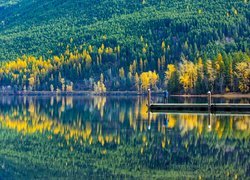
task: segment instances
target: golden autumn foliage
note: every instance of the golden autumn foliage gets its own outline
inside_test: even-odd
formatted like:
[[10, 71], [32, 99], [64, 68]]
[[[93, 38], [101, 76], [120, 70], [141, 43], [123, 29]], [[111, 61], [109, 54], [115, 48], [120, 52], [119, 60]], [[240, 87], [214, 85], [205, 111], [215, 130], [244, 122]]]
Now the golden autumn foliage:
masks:
[[169, 80], [170, 80], [173, 75], [174, 71], [175, 73], [177, 69], [176, 68], [174, 64], [168, 64], [167, 69], [167, 71], [165, 71], [165, 84], [167, 84]]
[[147, 73], [142, 73], [140, 76], [141, 83], [141, 87], [143, 90], [147, 90], [150, 86], [150, 81], [149, 77]]
[[122, 79], [124, 79], [125, 75], [124, 68], [123, 67], [119, 69], [119, 77]]
[[135, 82], [136, 90], [139, 91], [140, 89], [140, 77], [139, 79], [138, 73], [136, 73], [134, 78]]
[[[149, 119], [148, 119], [146, 100], [138, 104], [136, 103], [137, 108], [130, 108], [127, 112], [125, 109], [121, 109], [118, 115], [120, 120], [118, 124], [127, 124], [129, 120], [130, 128], [143, 134], [140, 139], [145, 149], [145, 147], [149, 146], [151, 138], [145, 133], [149, 130], [148, 127], [155, 128], [162, 135], [162, 139], [158, 142], [160, 147], [165, 148], [171, 143], [171, 139], [168, 138], [168, 133], [166, 133], [166, 129], [179, 132], [181, 136], [185, 136], [188, 133], [192, 133], [196, 136], [206, 136], [209, 134], [219, 139], [231, 137], [239, 139], [244, 138], [250, 138], [250, 126], [248, 116], [229, 117], [225, 121], [224, 117], [209, 115], [211, 116], [206, 116], [194, 114], [170, 114], [164, 115], [164, 121], [161, 115], [151, 115]], [[17, 108], [13, 108], [10, 113], [0, 113], [0, 122], [1, 128], [5, 128], [12, 129], [24, 135], [39, 133], [45, 134], [49, 140], [53, 140], [54, 135], [64, 138], [68, 145], [72, 147], [72, 142], [81, 144], [85, 143], [90, 145], [93, 144], [100, 144], [102, 147], [112, 143], [119, 144], [121, 143], [121, 134], [116, 131], [114, 132], [109, 128], [107, 133], [103, 128], [102, 121], [98, 122], [95, 126], [91, 120], [83, 120], [77, 117], [70, 123], [65, 124], [57, 119], [46, 115], [46, 113], [39, 112], [39, 106], [36, 106], [35, 102], [29, 101], [28, 106], [21, 111]], [[57, 102], [61, 101], [61, 106], [67, 106], [68, 108], [72, 108], [72, 98], [59, 98]], [[98, 97], [101, 99], [95, 101], [95, 108], [101, 112], [105, 105], [105, 98]], [[186, 148], [188, 147], [188, 142], [183, 142]], [[151, 126], [152, 123], [157, 123], [159, 126]], [[60, 111], [64, 111], [67, 109], [59, 107]], [[138, 111], [138, 115], [131, 112]], [[71, 151], [75, 151], [73, 147]], [[140, 127], [140, 130], [136, 127]]]
[[[67, 143], [71, 140], [75, 141], [79, 141], [80, 143], [85, 142], [91, 145], [94, 141], [99, 142], [103, 145], [106, 143], [120, 143], [120, 136], [115, 136], [111, 134], [107, 134], [103, 137], [100, 133], [96, 139], [93, 137], [92, 126], [90, 122], [86, 122], [86, 123], [82, 125], [86, 127], [84, 129], [81, 124], [77, 123], [73, 125], [66, 125], [62, 124], [54, 119], [52, 119], [46, 116], [38, 114], [35, 110], [33, 104], [29, 109], [29, 114], [23, 115], [16, 111], [12, 112], [16, 114], [15, 116], [11, 115], [6, 115], [0, 114], [0, 122], [2, 127], [11, 129], [15, 129], [16, 131], [25, 135], [29, 134], [40, 133], [44, 133], [48, 132], [55, 135], [59, 135], [65, 139]], [[52, 139], [54, 135], [49, 135], [47, 139]], [[15, 117], [17, 116], [21, 117], [17, 120]]]
[[97, 82], [97, 85], [95, 82], [94, 87], [94, 92], [99, 93], [105, 93], [106, 91], [106, 87], [104, 83], [104, 77], [102, 73], [100, 76], [100, 81]]
[[214, 86], [214, 82], [216, 78], [216, 73], [213, 67], [212, 61], [211, 60], [207, 60], [206, 64], [208, 76], [208, 79], [212, 87]]
[[198, 76], [201, 78], [202, 81], [204, 78], [204, 67], [203, 63], [202, 58], [198, 58], [197, 69]]
[[239, 81], [239, 88], [241, 91], [242, 92], [249, 92], [250, 88], [250, 62], [241, 62], [236, 65], [236, 70], [235, 75], [238, 77]]
[[[189, 93], [197, 93], [201, 94], [207, 92], [208, 90], [222, 93], [225, 92], [240, 91], [246, 93], [250, 91], [248, 79], [249, 65], [249, 58], [248, 54], [236, 54], [237, 60], [232, 59], [234, 54], [227, 56], [220, 53], [212, 60], [206, 59], [203, 61], [201, 57], [192, 61], [184, 59], [178, 65], [174, 64], [168, 64], [165, 53], [155, 59], [155, 66], [152, 67], [152, 59], [145, 57], [134, 58], [132, 62], [122, 62], [119, 45], [113, 47], [105, 46], [103, 43], [97, 47], [85, 44], [80, 46], [80, 49], [75, 46], [67, 45], [65, 52], [59, 55], [52, 54], [51, 58], [45, 59], [42, 57], [37, 58], [33, 56], [23, 56], [12, 61], [2, 62], [0, 65], [0, 82], [3, 87], [11, 86], [12, 90], [17, 91], [25, 90], [34, 91], [53, 91], [60, 92], [87, 89], [88, 90], [94, 90], [98, 92], [105, 92], [107, 88], [123, 90], [140, 91], [144, 91], [149, 88], [156, 90], [164, 88], [164, 85], [168, 85], [169, 91], [174, 91]], [[96, 72], [101, 71], [102, 66], [110, 68], [102, 73], [107, 77], [105, 84], [101, 81], [94, 84], [94, 79], [97, 79]], [[144, 53], [148, 54], [149, 45], [143, 40]], [[117, 67], [112, 69], [112, 64], [111, 60], [119, 62]], [[165, 50], [168, 47], [163, 40], [160, 47]], [[71, 86], [71, 82], [76, 83], [75, 86]], [[185, 46], [188, 46], [188, 42], [185, 42]], [[60, 81], [64, 78], [64, 84]], [[101, 61], [105, 60], [105, 64]], [[161, 76], [165, 79], [160, 79]]]
[[[62, 73], [65, 79], [65, 83], [63, 85], [63, 91], [68, 87], [70, 90], [70, 84], [66, 82], [76, 80], [71, 77], [71, 79], [67, 79], [69, 74], [77, 78], [83, 74], [83, 70], [88, 70], [92, 67], [93, 63], [100, 65], [102, 64], [102, 54], [111, 56], [112, 54], [116, 53], [120, 53], [120, 47], [119, 45], [115, 47], [115, 51], [110, 47], [106, 47], [102, 44], [98, 49], [91, 45], [89, 45], [84, 49], [81, 45], [81, 49], [74, 47], [73, 51], [69, 44], [68, 44], [64, 53], [59, 55], [53, 55], [51, 59], [43, 59], [43, 57], [35, 58], [37, 57], [23, 55], [22, 57], [15, 60], [4, 62], [0, 64], [0, 79], [12, 84], [7, 84], [13, 86], [13, 84], [23, 88], [25, 85], [25, 89], [35, 90], [40, 89], [47, 90], [51, 90], [50, 84], [54, 85], [54, 89], [62, 90], [58, 86], [58, 82], [56, 82], [55, 78], [47, 78], [53, 76], [57, 76], [58, 72]], [[99, 54], [99, 58], [93, 59], [95, 53]], [[70, 42], [74, 42], [71, 39]]]
[[197, 68], [193, 62], [189, 61], [188, 61], [184, 59], [180, 65], [180, 70], [179, 68], [180, 75], [179, 79], [181, 84], [183, 85], [184, 90], [186, 93], [194, 88], [197, 81]]
[[161, 48], [164, 53], [166, 52], [166, 45], [164, 41], [162, 41]]
[[220, 73], [224, 65], [223, 58], [221, 53], [219, 53], [216, 60], [215, 65], [216, 70], [219, 74]]
[[12, 80], [17, 81], [17, 79], [26, 79], [29, 81], [29, 85], [32, 86], [34, 85], [37, 78], [35, 77], [39, 74], [41, 74], [43, 76], [48, 73], [53, 69], [53, 65], [51, 61], [52, 60], [43, 60], [43, 58], [38, 58], [38, 59], [32, 56], [25, 56], [25, 55], [21, 57], [23, 58], [18, 58], [18, 59], [14, 61], [10, 61], [5, 63], [0, 67], [0, 71], [2, 75], [5, 75], [11, 78]]
[[151, 87], [154, 88], [155, 88], [157, 83], [159, 79], [159, 78], [158, 74], [154, 71], [155, 72], [149, 71], [147, 72], [143, 72], [140, 76], [141, 86], [142, 90], [146, 90]]

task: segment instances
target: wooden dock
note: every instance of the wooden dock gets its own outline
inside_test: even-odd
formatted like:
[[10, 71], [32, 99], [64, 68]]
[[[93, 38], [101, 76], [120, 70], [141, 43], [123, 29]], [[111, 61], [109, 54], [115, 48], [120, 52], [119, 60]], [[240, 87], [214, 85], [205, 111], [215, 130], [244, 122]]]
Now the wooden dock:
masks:
[[183, 103], [185, 104], [179, 103], [152, 103], [151, 100], [151, 92], [149, 88], [148, 93], [148, 107], [150, 112], [178, 112], [176, 111], [183, 112], [208, 112], [215, 113], [219, 112], [232, 113], [239, 113], [250, 114], [250, 104], [232, 104], [220, 103], [218, 104], [212, 103], [211, 93], [209, 91], [208, 94], [208, 103], [199, 103], [189, 104]]
[[239, 113], [242, 112], [245, 114], [250, 114], [250, 104], [211, 104], [209, 107], [207, 103], [201, 104], [184, 104], [179, 103], [175, 104], [150, 104], [149, 109], [152, 112], [174, 112], [178, 111], [187, 112], [228, 112], [232, 113], [235, 112]]

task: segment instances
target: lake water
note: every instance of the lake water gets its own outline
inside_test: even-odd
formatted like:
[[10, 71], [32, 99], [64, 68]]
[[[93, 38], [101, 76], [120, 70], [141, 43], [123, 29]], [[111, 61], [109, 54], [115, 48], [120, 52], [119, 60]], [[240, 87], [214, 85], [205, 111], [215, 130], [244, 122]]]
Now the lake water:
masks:
[[[146, 98], [140, 97], [127, 98], [123, 97], [18, 97], [11, 97], [1, 97], [0, 102], [0, 178], [23, 178], [27, 179], [34, 178], [63, 177], [87, 179], [123, 178], [132, 179], [150, 179], [155, 178], [164, 179], [172, 177], [185, 178], [236, 178], [245, 179], [250, 177], [250, 115], [193, 114], [170, 113], [160, 114], [151, 114], [147, 113]], [[215, 102], [234, 102], [249, 103], [249, 99], [237, 100], [228, 100], [216, 99]], [[182, 99], [170, 99], [169, 102], [192, 102], [198, 100]]]

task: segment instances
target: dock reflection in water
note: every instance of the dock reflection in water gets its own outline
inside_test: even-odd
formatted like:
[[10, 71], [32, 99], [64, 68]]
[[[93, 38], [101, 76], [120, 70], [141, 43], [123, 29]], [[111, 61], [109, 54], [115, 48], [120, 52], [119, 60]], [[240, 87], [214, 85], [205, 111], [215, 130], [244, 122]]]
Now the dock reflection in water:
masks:
[[84, 98], [80, 97], [1, 97], [0, 102], [0, 143], [0, 177], [11, 178], [26, 177], [31, 178], [64, 177], [108, 178], [112, 177], [127, 178], [134, 178], [199, 177], [234, 177], [244, 178], [250, 176], [250, 115], [229, 115], [225, 116], [206, 114], [152, 114], [147, 112], [147, 100], [143, 98], [101, 97]]

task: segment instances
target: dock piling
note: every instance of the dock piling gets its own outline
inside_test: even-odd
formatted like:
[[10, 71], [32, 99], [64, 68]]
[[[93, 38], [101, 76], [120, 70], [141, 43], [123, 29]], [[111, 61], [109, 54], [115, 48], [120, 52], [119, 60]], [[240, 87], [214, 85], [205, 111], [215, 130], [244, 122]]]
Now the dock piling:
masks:
[[212, 115], [210, 111], [208, 114], [208, 129], [211, 129], [211, 127]]
[[208, 111], [211, 111], [211, 104], [212, 102], [211, 93], [212, 92], [208, 91]]
[[152, 106], [151, 105], [151, 91], [152, 90], [148, 89], [148, 107]]

